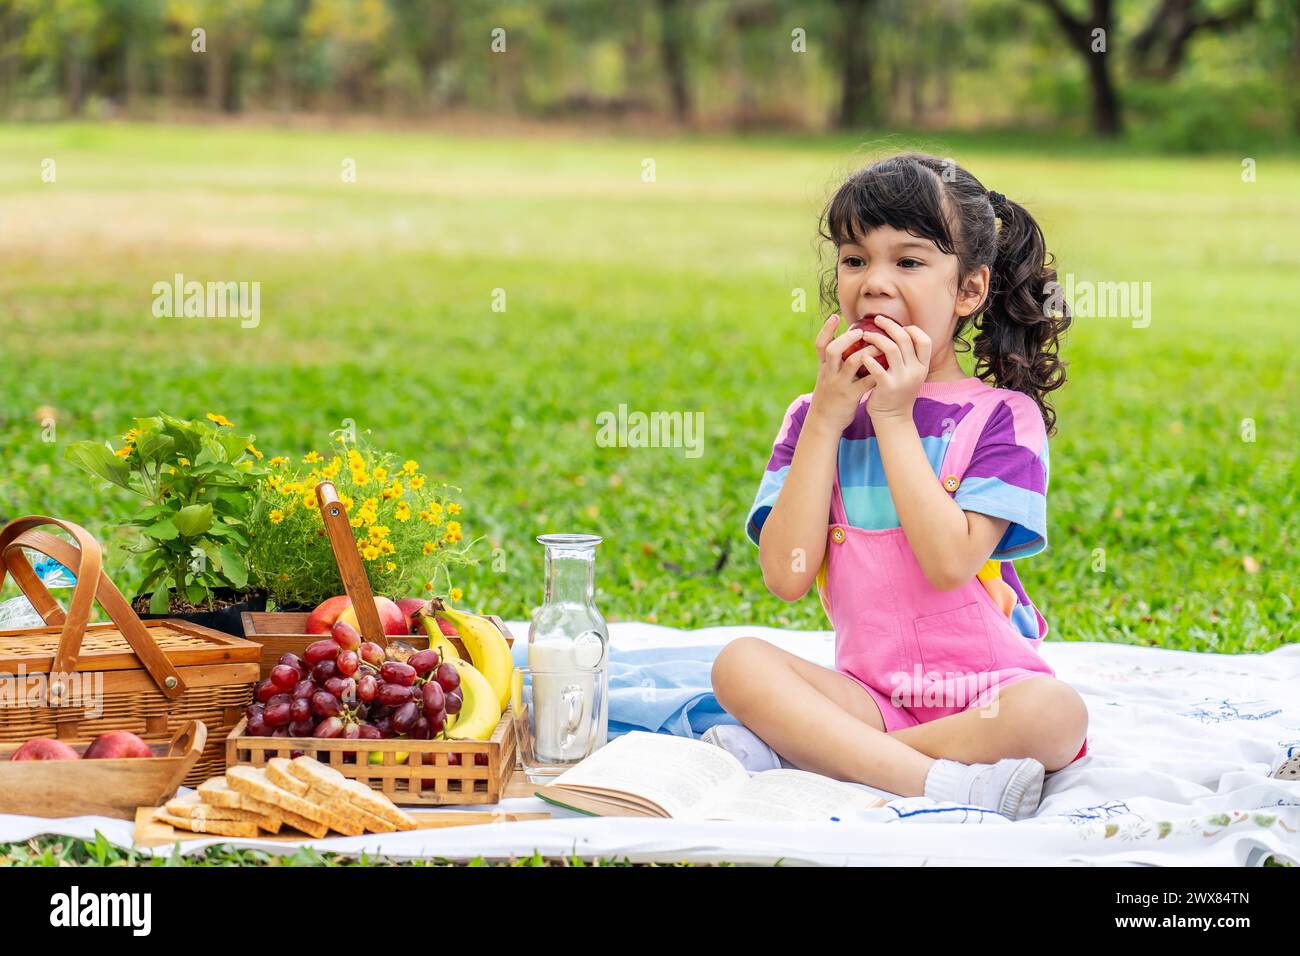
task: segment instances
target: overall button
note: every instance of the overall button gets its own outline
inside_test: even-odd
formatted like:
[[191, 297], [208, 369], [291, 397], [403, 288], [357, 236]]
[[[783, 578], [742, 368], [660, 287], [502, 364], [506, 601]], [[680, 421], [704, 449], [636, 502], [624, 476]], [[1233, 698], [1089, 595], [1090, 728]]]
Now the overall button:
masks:
[[951, 493], [956, 491], [960, 484], [960, 479], [954, 475], [949, 475], [943, 479], [943, 486], [947, 491]]
[[846, 535], [844, 529], [840, 527], [835, 527], [832, 529], [831, 536], [832, 540], [836, 543], [842, 543], [845, 539]]

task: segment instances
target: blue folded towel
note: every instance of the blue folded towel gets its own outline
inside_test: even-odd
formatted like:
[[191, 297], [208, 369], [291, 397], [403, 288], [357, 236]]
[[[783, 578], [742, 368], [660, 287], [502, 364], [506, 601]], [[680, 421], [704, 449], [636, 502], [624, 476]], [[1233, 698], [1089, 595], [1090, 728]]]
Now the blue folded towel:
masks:
[[[714, 724], [739, 722], [719, 706], [711, 684], [712, 665], [724, 644], [698, 646], [646, 648], [637, 650], [624, 650], [611, 646], [609, 650], [609, 740], [635, 729], [696, 738]], [[516, 640], [512, 652], [516, 666], [527, 666], [527, 640]]]

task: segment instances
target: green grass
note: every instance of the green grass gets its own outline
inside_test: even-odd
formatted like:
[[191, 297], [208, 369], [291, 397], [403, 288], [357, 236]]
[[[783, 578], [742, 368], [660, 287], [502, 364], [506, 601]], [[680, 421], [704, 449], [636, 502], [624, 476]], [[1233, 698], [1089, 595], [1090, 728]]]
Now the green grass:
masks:
[[[120, 435], [136, 414], [221, 412], [254, 433], [266, 453], [304, 454], [349, 417], [381, 444], [464, 489], [466, 540], [484, 534], [482, 565], [464, 576], [465, 605], [524, 619], [542, 596], [542, 531], [600, 532], [597, 602], [610, 620], [644, 619], [681, 627], [739, 623], [826, 629], [815, 594], [790, 605], [767, 593], [742, 524], [788, 401], [813, 387], [816, 308], [815, 217], [830, 189], [874, 151], [842, 138], [495, 137], [418, 133], [181, 128], [143, 125], [0, 126], [0, 325], [8, 368], [0, 389], [0, 513], [65, 515], [113, 543], [109, 570], [128, 591], [136, 575], [114, 530], [127, 502], [94, 488], [61, 458], [67, 442]], [[1241, 182], [1241, 155], [1165, 156], [983, 136], [951, 136], [940, 142], [891, 137], [887, 147], [926, 146], [965, 164], [987, 185], [1030, 207], [1042, 224], [1061, 271], [1082, 280], [1151, 282], [1154, 315], [1145, 329], [1118, 318], [1078, 318], [1065, 343], [1071, 380], [1055, 397], [1061, 431], [1052, 439], [1048, 550], [1017, 565], [1055, 640], [1115, 641], [1212, 652], [1265, 651], [1295, 639], [1300, 330], [1295, 321], [1300, 158], [1257, 151], [1258, 181]], [[260, 281], [261, 324], [252, 330], [230, 320], [153, 319], [151, 286], [179, 272], [191, 279]], [[623, 403], [633, 410], [704, 413], [704, 455], [689, 459], [681, 449], [598, 447], [595, 417]], [[809, 312], [791, 313], [791, 289], [807, 289]], [[56, 415], [55, 441], [44, 442], [40, 417]], [[57, 182], [40, 181], [42, 159], [57, 161]], [[356, 159], [358, 182], [341, 182], [343, 159]], [[492, 311], [493, 289], [505, 289], [507, 311]], [[655, 182], [641, 181], [644, 158], [655, 160]], [[1255, 441], [1242, 440], [1242, 420], [1254, 421]]]

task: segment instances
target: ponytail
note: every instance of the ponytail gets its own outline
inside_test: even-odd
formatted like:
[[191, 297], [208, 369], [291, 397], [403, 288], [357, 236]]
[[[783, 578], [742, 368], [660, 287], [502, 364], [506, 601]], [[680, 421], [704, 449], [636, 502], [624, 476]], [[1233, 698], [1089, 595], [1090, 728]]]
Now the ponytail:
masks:
[[[974, 338], [975, 376], [982, 378], [992, 377], [995, 386], [1022, 392], [1034, 399], [1043, 416], [1049, 437], [1055, 432], [1056, 413], [1045, 397], [1065, 383], [1065, 364], [1059, 359], [1059, 337], [1071, 324], [1070, 306], [1059, 297], [1054, 258], [1047, 251], [1041, 228], [1025, 208], [993, 192], [994, 211], [1001, 223], [996, 236], [996, 252], [991, 267], [989, 295], [982, 314], [974, 323], [980, 334]], [[1062, 314], [1055, 314], [1058, 304]]]

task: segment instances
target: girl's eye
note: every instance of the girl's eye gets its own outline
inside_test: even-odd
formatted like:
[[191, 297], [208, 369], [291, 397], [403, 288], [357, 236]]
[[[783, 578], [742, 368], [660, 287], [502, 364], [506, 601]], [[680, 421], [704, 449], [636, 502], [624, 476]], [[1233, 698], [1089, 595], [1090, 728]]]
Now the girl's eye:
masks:
[[854, 256], [847, 256], [841, 261], [846, 265], [853, 267], [857, 267], [861, 265], [863, 261], [860, 257]]
[[[920, 261], [909, 257], [904, 259], [900, 260], [900, 265], [907, 263], [913, 263], [917, 266], [921, 266], [922, 264]], [[910, 268], [909, 266], [904, 268]]]

